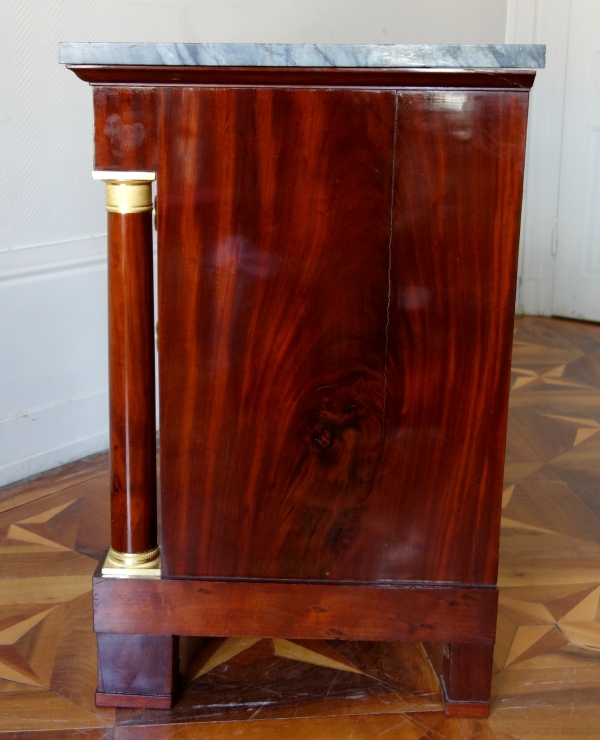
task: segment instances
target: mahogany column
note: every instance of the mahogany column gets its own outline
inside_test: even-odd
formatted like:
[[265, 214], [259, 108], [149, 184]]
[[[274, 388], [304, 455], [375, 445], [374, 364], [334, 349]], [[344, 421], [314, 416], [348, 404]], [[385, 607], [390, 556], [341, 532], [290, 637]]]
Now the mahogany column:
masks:
[[160, 564], [157, 537], [156, 471], [156, 441], [152, 234], [152, 198], [151, 183], [155, 173], [132, 173], [94, 172], [94, 178], [106, 181], [106, 208], [108, 212], [108, 249], [110, 432], [111, 547], [105, 565], [109, 568], [155, 568]]

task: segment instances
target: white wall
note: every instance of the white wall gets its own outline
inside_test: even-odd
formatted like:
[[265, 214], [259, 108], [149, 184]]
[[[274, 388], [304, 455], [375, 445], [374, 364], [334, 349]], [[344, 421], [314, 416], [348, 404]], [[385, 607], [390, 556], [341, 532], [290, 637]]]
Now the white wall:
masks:
[[105, 225], [103, 185], [92, 181], [92, 120], [91, 89], [56, 62], [59, 41], [192, 41], [408, 43], [503, 43], [507, 0], [195, 0], [2, 0], [0, 18], [0, 486], [107, 447], [107, 399]]
[[511, 43], [545, 43], [547, 47], [546, 69], [538, 71], [531, 95], [530, 103], [519, 265], [519, 278], [517, 300], [517, 313], [551, 316], [558, 208], [560, 165], [567, 58], [570, 0], [508, 0], [506, 42]]

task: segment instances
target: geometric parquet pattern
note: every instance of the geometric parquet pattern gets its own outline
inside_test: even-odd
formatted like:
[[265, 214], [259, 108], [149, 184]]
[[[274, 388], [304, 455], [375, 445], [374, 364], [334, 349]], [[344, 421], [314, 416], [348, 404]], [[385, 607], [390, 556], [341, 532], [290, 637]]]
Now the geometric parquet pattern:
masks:
[[95, 708], [96, 669], [95, 642], [91, 624], [91, 576], [109, 537], [107, 458], [100, 455], [0, 490], [0, 740], [181, 740], [188, 738], [262, 740], [361, 740], [382, 737], [386, 740], [600, 740], [600, 326], [587, 323], [525, 317], [517, 319], [514, 341], [512, 386], [506, 459], [499, 582], [500, 598], [490, 720], [447, 719], [443, 716], [437, 680], [421, 645], [405, 644], [249, 639], [181, 640], [181, 695], [173, 710], [116, 710]]

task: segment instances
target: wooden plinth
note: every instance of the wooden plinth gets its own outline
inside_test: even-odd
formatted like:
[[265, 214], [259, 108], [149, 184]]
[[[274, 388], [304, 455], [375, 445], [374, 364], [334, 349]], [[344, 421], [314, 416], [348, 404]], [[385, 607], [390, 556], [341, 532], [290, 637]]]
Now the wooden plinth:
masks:
[[[106, 680], [97, 697], [99, 705], [149, 707], [165, 706], [174, 686], [169, 683], [173, 668], [173, 635], [205, 636], [274, 637], [293, 639], [352, 639], [370, 641], [428, 641], [447, 645], [441, 684], [451, 688], [443, 693], [447, 714], [458, 716], [484, 716], [490, 705], [481, 699], [490, 686], [485, 677], [494, 642], [497, 601], [497, 588], [406, 586], [382, 586], [203, 580], [197, 579], [102, 578], [99, 566], [93, 580], [94, 626], [99, 642], [99, 676], [103, 675], [105, 662], [111, 678], [112, 693], [106, 690]], [[142, 682], [143, 692], [133, 692], [132, 675]], [[120, 655], [126, 656], [122, 669]]]

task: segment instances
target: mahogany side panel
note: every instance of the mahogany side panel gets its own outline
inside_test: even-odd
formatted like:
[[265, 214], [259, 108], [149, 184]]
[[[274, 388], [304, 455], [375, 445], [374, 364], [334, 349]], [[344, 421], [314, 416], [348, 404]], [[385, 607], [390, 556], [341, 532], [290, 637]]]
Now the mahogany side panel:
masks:
[[[341, 581], [417, 581], [494, 584], [495, 580], [527, 103], [524, 92], [416, 91], [391, 94], [348, 91], [162, 89], [157, 92], [161, 101], [159, 154], [159, 294], [161, 375], [164, 572], [170, 575], [307, 579]], [[389, 193], [394, 181], [393, 232], [390, 237]]]
[[109, 347], [109, 363], [111, 546], [119, 552], [138, 553], [153, 549], [157, 543], [157, 514], [155, 382], [153, 292], [152, 221], [150, 212], [134, 214], [108, 213]]
[[501, 92], [399, 92], [394, 198], [394, 227], [391, 253], [389, 335], [386, 371], [385, 440], [377, 481], [362, 514], [364, 533], [349, 553], [344, 567], [365, 580], [374, 571], [379, 578], [487, 584], [496, 582], [500, 512], [509, 385], [528, 94]]
[[190, 579], [117, 579], [94, 577], [94, 628], [96, 632], [178, 635], [279, 637], [293, 639], [341, 639], [387, 641], [429, 641], [493, 645], [496, 621], [497, 591], [493, 588], [392, 587], [297, 583], [276, 583], [237, 581], [205, 581]]
[[327, 579], [337, 565], [351, 581], [355, 573], [343, 570], [343, 554], [349, 542], [361, 533], [361, 511], [373, 488], [381, 458], [384, 387], [395, 96], [389, 92], [163, 88], [158, 91], [161, 121], [158, 164], [159, 326], [163, 571], [165, 575]]
[[345, 68], [235, 67], [143, 66], [119, 66], [67, 65], [79, 78], [96, 85], [187, 85], [273, 87], [323, 87], [394, 88], [409, 87], [530, 89], [536, 73], [529, 70], [452, 70], [357, 68]]
[[149, 88], [130, 88], [96, 87], [93, 92], [94, 114], [94, 165], [97, 170], [132, 171], [156, 171], [156, 104], [155, 91]]

